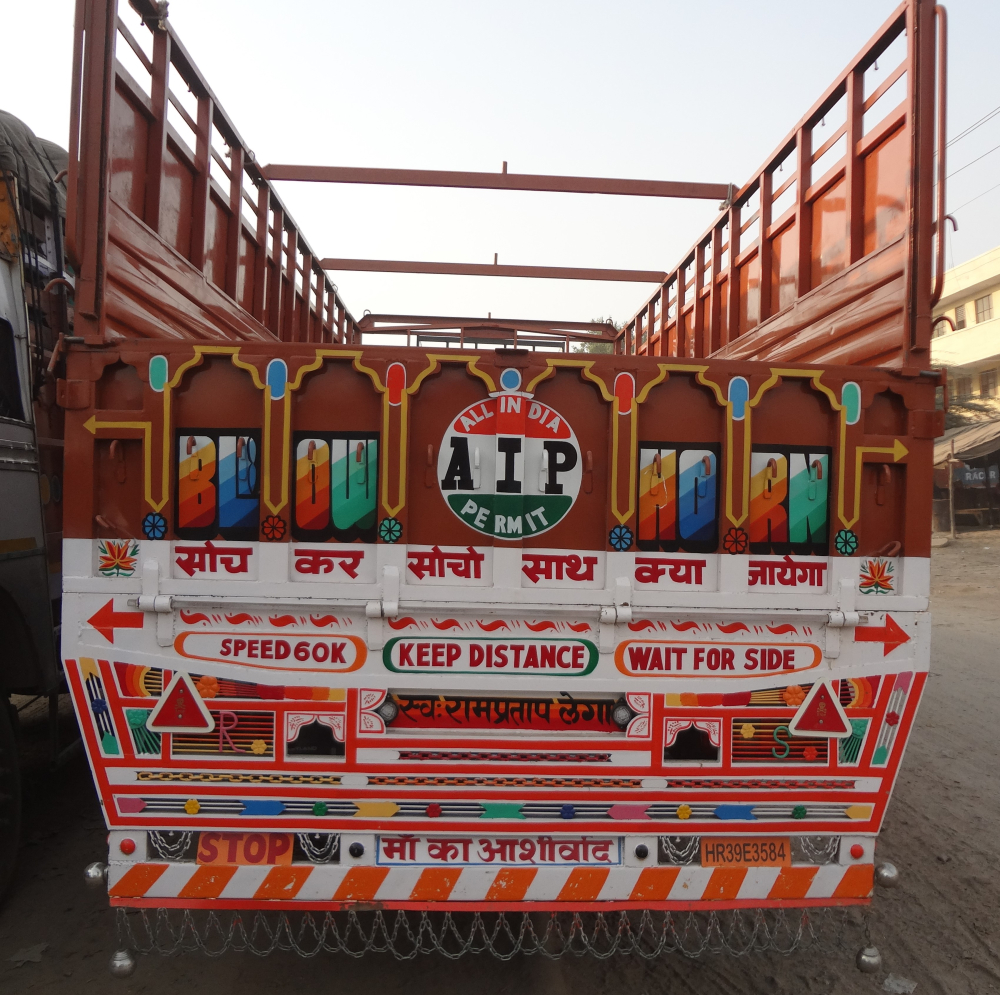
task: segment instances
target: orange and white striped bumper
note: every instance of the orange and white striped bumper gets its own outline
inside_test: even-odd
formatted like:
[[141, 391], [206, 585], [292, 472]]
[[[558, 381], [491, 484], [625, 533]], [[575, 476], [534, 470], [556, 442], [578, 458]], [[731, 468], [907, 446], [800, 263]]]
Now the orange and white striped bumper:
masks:
[[110, 865], [109, 892], [113, 904], [135, 906], [249, 908], [282, 906], [305, 909], [336, 909], [361, 904], [395, 908], [511, 911], [530, 907], [574, 910], [628, 908], [660, 909], [708, 906], [715, 908], [855, 904], [869, 900], [873, 885], [873, 864], [732, 868], [690, 866], [610, 867], [401, 867], [292, 864], [268, 867], [158, 862], [115, 862]]

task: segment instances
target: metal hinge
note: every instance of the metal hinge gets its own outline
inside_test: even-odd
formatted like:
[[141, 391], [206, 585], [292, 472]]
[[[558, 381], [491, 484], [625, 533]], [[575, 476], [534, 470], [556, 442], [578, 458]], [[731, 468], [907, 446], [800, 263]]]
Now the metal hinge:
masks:
[[833, 659], [838, 658], [841, 651], [841, 629], [854, 627], [868, 623], [868, 613], [857, 612], [856, 607], [857, 585], [854, 579], [841, 579], [838, 597], [838, 609], [830, 612], [827, 617], [826, 626], [826, 638], [825, 657]]
[[631, 595], [632, 591], [631, 580], [627, 577], [617, 577], [615, 583], [614, 596], [614, 605], [601, 608], [599, 638], [601, 652], [610, 652], [614, 650], [616, 643], [615, 625], [620, 624], [626, 624], [632, 621]]
[[368, 601], [365, 606], [365, 613], [368, 620], [368, 644], [371, 649], [381, 649], [384, 643], [384, 636], [382, 618], [395, 618], [399, 612], [399, 596], [400, 580], [398, 567], [393, 564], [382, 567], [382, 599]]
[[157, 644], [162, 647], [170, 646], [173, 641], [173, 626], [174, 596], [159, 594], [159, 563], [155, 560], [146, 560], [143, 564], [141, 577], [142, 583], [142, 593], [137, 597], [128, 599], [127, 604], [144, 612], [156, 613], [156, 632]]

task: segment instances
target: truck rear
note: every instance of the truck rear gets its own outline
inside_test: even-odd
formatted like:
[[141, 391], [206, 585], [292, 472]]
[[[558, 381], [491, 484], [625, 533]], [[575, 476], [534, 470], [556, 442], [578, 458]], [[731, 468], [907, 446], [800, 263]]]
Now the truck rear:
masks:
[[932, 441], [943, 426], [928, 358], [933, 271], [934, 12], [923, 0], [903, 4], [747, 184], [732, 191], [721, 215], [616, 341], [614, 354], [537, 349], [532, 330], [455, 318], [459, 343], [412, 317], [398, 325], [426, 340], [419, 348], [371, 344], [371, 323], [356, 322], [159, 9], [136, 3], [150, 38], [133, 35], [110, 0], [79, 4], [67, 243], [76, 271], [76, 335], [58, 392], [66, 416], [63, 660], [109, 830], [108, 888], [112, 904], [130, 907], [335, 910], [598, 911], [837, 906], [871, 901], [878, 835], [927, 675]]

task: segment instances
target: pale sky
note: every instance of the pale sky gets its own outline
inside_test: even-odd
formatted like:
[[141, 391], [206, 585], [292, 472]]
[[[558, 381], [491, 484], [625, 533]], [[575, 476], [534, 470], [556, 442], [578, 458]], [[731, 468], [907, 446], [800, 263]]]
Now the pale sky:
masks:
[[[744, 183], [894, 8], [877, 0], [765, 0], [553, 3], [545, 0], [507, 0], [503, 3], [304, 0], [170, 0], [169, 19], [260, 162], [473, 170], [522, 172]], [[714, 219], [717, 203], [603, 196], [281, 183], [280, 193], [317, 254], [323, 256], [480, 262], [547, 265], [671, 269]], [[640, 307], [654, 288], [637, 284], [339, 273], [332, 276], [352, 313], [381, 312], [583, 320], [610, 315], [624, 321]], [[37, 0], [4, 6], [4, 79], [0, 107], [17, 115], [41, 136], [67, 145], [73, 0]], [[948, 266], [958, 264], [1000, 243], [1000, 113], [948, 149], [948, 203], [960, 226], [949, 238]], [[949, 135], [954, 137], [1000, 105], [1000, 4], [992, 0], [952, 0], [950, 14]]]

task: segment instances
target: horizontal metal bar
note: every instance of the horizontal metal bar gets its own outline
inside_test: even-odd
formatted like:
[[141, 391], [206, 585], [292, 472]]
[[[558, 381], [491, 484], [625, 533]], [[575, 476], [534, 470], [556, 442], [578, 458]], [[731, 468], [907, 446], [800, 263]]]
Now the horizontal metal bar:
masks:
[[908, 60], [904, 59], [888, 77], [865, 99], [862, 109], [866, 114], [874, 105], [907, 71], [908, 67]]
[[[176, 595], [170, 595], [172, 609], [216, 607], [223, 610], [230, 610], [235, 607], [252, 608], [271, 612], [287, 609], [309, 612], [321, 609], [362, 609], [379, 597], [361, 598], [255, 597], [251, 594], [227, 595]], [[825, 622], [834, 608], [811, 607], [807, 608], [770, 608], [762, 603], [759, 607], [749, 605], [736, 609], [715, 605], [684, 606], [684, 613], [693, 615], [767, 619], [783, 618], [806, 619]], [[592, 603], [585, 605], [566, 602], [495, 601], [469, 602], [474, 611], [486, 603], [501, 604], [506, 612], [528, 614], [541, 610], [553, 614], [577, 614], [584, 618], [592, 618], [599, 615], [601, 607], [609, 607], [613, 592], [607, 590], [591, 591], [595, 596]], [[441, 609], [442, 601], [400, 598], [398, 611], [434, 611]], [[653, 618], [675, 616], [678, 608], [640, 604], [641, 599], [633, 599], [632, 609]], [[858, 613], [867, 618], [872, 614], [869, 609]], [[137, 598], [127, 599], [130, 606], [134, 608]]]
[[830, 137], [827, 141], [822, 144], [812, 155], [811, 160], [814, 165], [819, 160], [846, 134], [846, 124], [839, 127]]
[[535, 328], [544, 330], [557, 329], [605, 332], [614, 335], [618, 334], [610, 322], [594, 322], [560, 321], [545, 319], [516, 319], [473, 316], [437, 316], [415, 315], [365, 314], [356, 324], [359, 329], [365, 331], [377, 331], [376, 325], [390, 323], [396, 325], [409, 325], [421, 330], [438, 328], [449, 329], [489, 323], [529, 330]]
[[262, 168], [263, 175], [270, 180], [464, 188], [579, 193], [716, 200], [725, 199], [730, 191], [730, 184], [548, 175], [452, 171], [269, 164]]
[[197, 124], [184, 107], [173, 91], [168, 89], [167, 94], [169, 102], [175, 108], [182, 119], [196, 136], [199, 130]]
[[394, 335], [412, 337], [420, 343], [465, 341], [468, 348], [480, 348], [476, 343], [508, 341], [526, 348], [554, 344], [597, 342], [611, 344], [615, 341], [613, 337], [593, 335], [578, 332], [554, 330], [523, 330], [515, 326], [503, 327], [484, 323], [480, 325], [456, 326], [449, 329], [430, 329], [418, 327], [400, 327], [359, 330], [362, 335]]
[[151, 62], [143, 50], [122, 19], [118, 16], [117, 21], [117, 29], [148, 73], [152, 74], [153, 67]]
[[607, 269], [597, 268], [557, 267], [492, 264], [448, 263], [387, 260], [325, 258], [320, 261], [321, 268], [330, 271], [355, 271], [505, 277], [619, 282], [660, 283], [666, 278], [666, 273], [661, 271]]

